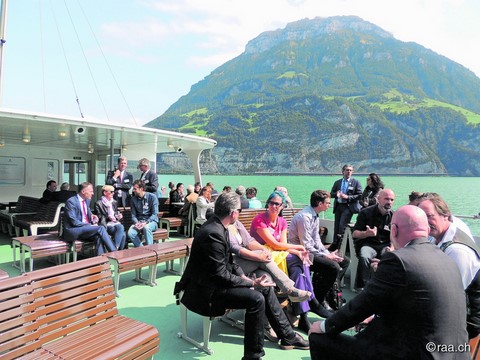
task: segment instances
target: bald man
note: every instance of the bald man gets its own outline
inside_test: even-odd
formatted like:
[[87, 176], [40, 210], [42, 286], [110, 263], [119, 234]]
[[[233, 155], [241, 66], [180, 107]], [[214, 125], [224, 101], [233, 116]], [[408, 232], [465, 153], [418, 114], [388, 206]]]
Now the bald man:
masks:
[[392, 209], [395, 199], [395, 194], [390, 188], [379, 191], [377, 204], [362, 209], [358, 215], [352, 234], [354, 241], [355, 250], [359, 259], [355, 286], [358, 290], [363, 289], [366, 283], [371, 278], [371, 270], [370, 266], [373, 258], [380, 259], [382, 255], [390, 245], [390, 224], [393, 212]]
[[[429, 229], [427, 218], [423, 210], [411, 205], [406, 205], [397, 210], [393, 216], [391, 224], [391, 241], [395, 250], [384, 254], [373, 277], [367, 284], [364, 290], [328, 319], [314, 323], [309, 334], [311, 356], [312, 360], [353, 359], [469, 359], [468, 342], [465, 320], [466, 313], [465, 300], [460, 274], [454, 262], [447, 256], [427, 240]], [[371, 315], [375, 316], [365, 330], [354, 336], [345, 335], [340, 333], [359, 323]], [[445, 352], [447, 346], [456, 351]]]

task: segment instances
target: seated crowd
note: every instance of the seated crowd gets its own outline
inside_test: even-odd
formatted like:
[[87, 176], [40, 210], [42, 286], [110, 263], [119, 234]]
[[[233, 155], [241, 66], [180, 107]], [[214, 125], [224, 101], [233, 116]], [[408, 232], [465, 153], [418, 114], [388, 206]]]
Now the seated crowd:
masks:
[[[395, 192], [385, 187], [379, 176], [373, 173], [368, 176], [365, 192], [352, 177], [353, 167], [344, 165], [344, 178], [336, 182], [331, 191], [315, 190], [310, 195], [309, 205], [297, 212], [289, 223], [281, 216], [284, 208], [294, 208], [286, 188], [277, 185], [262, 206], [255, 187], [239, 186], [234, 190], [228, 185], [219, 194], [211, 183], [188, 185], [184, 195], [184, 184], [171, 182], [169, 197], [171, 215], [186, 217], [195, 209], [195, 223], [199, 225], [194, 237], [190, 257], [184, 274], [175, 287], [175, 293], [184, 293], [180, 300], [188, 309], [206, 316], [223, 315], [227, 309], [245, 309], [244, 359], [258, 359], [264, 355], [264, 337], [279, 343], [282, 349], [310, 349], [312, 359], [401, 358], [444, 358], [439, 345], [448, 344], [455, 346], [467, 343], [480, 332], [480, 253], [467, 226], [452, 215], [447, 205], [438, 194], [411, 192], [408, 203], [394, 212]], [[148, 165], [141, 161], [142, 179], [127, 182], [130, 188], [107, 184], [102, 189], [102, 198], [95, 203], [95, 215], [89, 209], [94, 187], [89, 183], [81, 183], [77, 195], [67, 199], [65, 213], [65, 239], [90, 239], [95, 241], [98, 254], [124, 248], [129, 241], [136, 247], [154, 242], [152, 234], [158, 227], [158, 180], [148, 175]], [[355, 285], [358, 295], [344, 306], [332, 303], [327, 295], [333, 289], [338, 289], [351, 260], [339, 252], [343, 235], [353, 213], [358, 213], [352, 232], [354, 248], [349, 255], [358, 257]], [[320, 226], [319, 215], [330, 208], [332, 197], [335, 202], [335, 232], [333, 245], [322, 242], [328, 230]], [[132, 224], [128, 230], [122, 226], [117, 200], [131, 206]], [[262, 209], [249, 224], [242, 224], [238, 219], [243, 209]], [[352, 337], [341, 333], [359, 324], [367, 326]], [[289, 317], [277, 300], [283, 296], [290, 300]], [[112, 174], [113, 184], [120, 183], [125, 176], [119, 171]], [[468, 348], [456, 353], [458, 359], [468, 358]], [[309, 336], [309, 341], [293, 330], [292, 324]], [[310, 312], [324, 319], [311, 324]], [[431, 351], [427, 345], [432, 342], [438, 346]]]

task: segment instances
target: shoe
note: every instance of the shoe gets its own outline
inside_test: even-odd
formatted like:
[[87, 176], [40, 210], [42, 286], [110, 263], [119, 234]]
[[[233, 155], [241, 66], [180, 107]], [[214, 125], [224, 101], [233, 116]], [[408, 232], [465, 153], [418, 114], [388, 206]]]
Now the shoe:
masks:
[[327, 301], [326, 300], [322, 302], [322, 306], [325, 307], [326, 310], [334, 312], [332, 311], [334, 311]]
[[294, 338], [289, 340], [287, 339], [281, 339], [280, 344], [280, 348], [284, 350], [290, 350], [294, 349], [309, 350], [309, 344], [307, 340], [303, 339], [303, 338], [300, 334], [296, 333]]
[[318, 304], [314, 304], [310, 303], [310, 311], [311, 311], [321, 317], [326, 319], [332, 315], [334, 314], [334, 312], [330, 310], [327, 310], [323, 305], [316, 303]]
[[278, 343], [279, 340], [274, 330], [269, 326], [270, 327], [265, 327], [264, 331], [264, 335], [266, 339], [267, 339], [271, 342]]
[[311, 296], [311, 292], [294, 288], [293, 288], [287, 292], [288, 296], [288, 297], [291, 302], [299, 302], [308, 301]]

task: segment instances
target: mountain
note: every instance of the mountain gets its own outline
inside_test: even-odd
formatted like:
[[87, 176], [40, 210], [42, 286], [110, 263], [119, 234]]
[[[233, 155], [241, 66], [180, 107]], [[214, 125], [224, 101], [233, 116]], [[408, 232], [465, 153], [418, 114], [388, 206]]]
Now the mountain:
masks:
[[[343, 163], [353, 163], [357, 171], [385, 173], [429, 173], [480, 176], [478, 139], [480, 134], [480, 79], [465, 67], [417, 44], [396, 40], [392, 35], [375, 25], [353, 16], [306, 19], [289, 24], [283, 29], [263, 33], [249, 42], [242, 54], [216, 69], [203, 80], [193, 86], [188, 94], [182, 97], [162, 115], [146, 125], [209, 136], [217, 140], [218, 146], [202, 158], [203, 171], [229, 174], [258, 172], [289, 173], [293, 172], [322, 173], [338, 172]], [[159, 158], [159, 166], [168, 171], [184, 168], [183, 158], [168, 155]]]

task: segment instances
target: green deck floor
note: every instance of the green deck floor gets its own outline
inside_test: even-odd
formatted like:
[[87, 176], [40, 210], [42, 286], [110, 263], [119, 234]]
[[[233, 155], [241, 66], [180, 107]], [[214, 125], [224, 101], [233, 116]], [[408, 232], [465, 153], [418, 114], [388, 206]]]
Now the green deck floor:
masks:
[[[157, 271], [157, 286], [151, 287], [134, 281], [134, 271], [121, 274], [120, 279], [120, 297], [116, 299], [121, 314], [155, 326], [160, 332], [160, 349], [154, 358], [167, 360], [174, 359], [207, 359], [212, 360], [241, 359], [243, 352], [243, 332], [221, 321], [213, 321], [209, 347], [214, 351], [214, 355], [208, 355], [194, 347], [184, 340], [177, 337], [180, 327], [180, 319], [179, 308], [175, 303], [173, 292], [174, 283], [179, 280], [179, 276], [165, 273], [165, 265], [161, 264]], [[277, 345], [265, 340], [265, 353], [264, 360], [300, 359], [310, 359], [309, 351], [295, 350], [281, 350]], [[20, 271], [12, 266], [12, 252], [8, 235], [0, 234], [0, 268], [8, 272], [10, 276], [18, 276]], [[189, 335], [199, 340], [201, 339], [201, 318], [189, 311]], [[46, 259], [35, 260], [35, 269], [56, 265]], [[319, 318], [315, 315], [311, 315], [310, 320], [314, 321]], [[180, 268], [178, 259], [175, 263], [175, 269]]]

